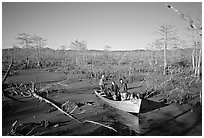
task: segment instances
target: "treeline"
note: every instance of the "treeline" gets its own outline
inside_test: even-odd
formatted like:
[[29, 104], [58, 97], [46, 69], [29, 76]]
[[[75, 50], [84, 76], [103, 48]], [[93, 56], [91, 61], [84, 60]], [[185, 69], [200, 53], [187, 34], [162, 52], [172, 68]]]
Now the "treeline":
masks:
[[[41, 53], [40, 60], [40, 67], [38, 63], [37, 49], [33, 48], [12, 48], [8, 49], [2, 49], [3, 74], [8, 66], [12, 58], [14, 62], [13, 70], [16, 70], [30, 68], [40, 68], [49, 71], [62, 72], [67, 74], [69, 73], [73, 73], [92, 74], [108, 72], [120, 72], [120, 74], [133, 75], [134, 72], [143, 72], [158, 71], [162, 70], [163, 64], [163, 50], [152, 51], [150, 50], [144, 50], [122, 51], [113, 51], [91, 50], [86, 50], [82, 51], [76, 50], [55, 50], [48, 48], [40, 48]], [[186, 65], [191, 66], [191, 54], [193, 50], [189, 48], [187, 49], [167, 50], [167, 55], [168, 65], [174, 64], [180, 62], [185, 62]], [[26, 58], [29, 58], [29, 64], [27, 64]]]

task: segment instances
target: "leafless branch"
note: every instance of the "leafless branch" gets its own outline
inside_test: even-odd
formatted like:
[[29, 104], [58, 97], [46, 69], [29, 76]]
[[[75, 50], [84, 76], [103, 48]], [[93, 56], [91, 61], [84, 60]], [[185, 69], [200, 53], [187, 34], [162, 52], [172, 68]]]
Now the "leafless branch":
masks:
[[[77, 108], [78, 106], [77, 105], [69, 112], [68, 113], [62, 109], [65, 105], [69, 103], [69, 101], [66, 102], [60, 107], [51, 101], [43, 97], [36, 93], [35, 84], [36, 83], [32, 82], [32, 85], [30, 90], [29, 91], [33, 97], [34, 97], [51, 105], [61, 112], [62, 113], [74, 120], [81, 124], [86, 123], [91, 123], [93, 124], [102, 126], [112, 130], [116, 132], [117, 132], [117, 130], [109, 126], [93, 121], [89, 120], [81, 121], [79, 120], [74, 116], [72, 114]], [[29, 135], [35, 128], [32, 128], [34, 129], [30, 129], [32, 130], [30, 131], [25, 135]], [[17, 121], [13, 123], [12, 128], [14, 128], [15, 124], [16, 126]], [[85, 112], [85, 110], [84, 110], [81, 112], [77, 114], [81, 114]], [[13, 135], [16, 134], [15, 131]], [[14, 131], [13, 129], [11, 132]]]
[[85, 120], [85, 121], [82, 122], [85, 123], [90, 123], [102, 126], [112, 130], [116, 132], [118, 131], [112, 127], [106, 125], [93, 121], [89, 120]]
[[2, 83], [3, 85], [8, 76], [10, 72], [11, 68], [13, 64], [13, 60], [11, 60], [11, 62], [9, 66], [5, 75], [4, 76], [3, 81], [2, 79]]
[[47, 103], [52, 105], [53, 106], [61, 112], [67, 116], [68, 116], [74, 120], [80, 123], [82, 123], [82, 122], [75, 118], [75, 117], [64, 111], [57, 105], [47, 99], [44, 98], [39, 95], [35, 92], [35, 85], [32, 81], [32, 87], [31, 92], [34, 97]]

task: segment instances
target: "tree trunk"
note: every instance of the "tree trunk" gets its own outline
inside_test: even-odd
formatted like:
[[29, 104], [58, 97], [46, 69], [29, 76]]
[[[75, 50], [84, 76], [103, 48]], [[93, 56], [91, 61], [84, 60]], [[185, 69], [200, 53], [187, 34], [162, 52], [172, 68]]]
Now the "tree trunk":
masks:
[[26, 49], [26, 67], [28, 67], [30, 63], [28, 51], [28, 43], [26, 39], [26, 47], [25, 45]]
[[37, 67], [40, 67], [40, 46], [38, 44], [37, 49]]
[[153, 71], [156, 71], [157, 60], [156, 57], [156, 51], [153, 51], [153, 63], [154, 61], [153, 67]]
[[192, 62], [193, 72], [195, 70], [195, 47], [192, 53]]
[[151, 54], [148, 58], [148, 61], [151, 69], [153, 69], [153, 59], [152, 52]]
[[197, 75], [198, 67], [198, 53], [197, 44], [197, 40], [195, 43], [195, 67], [194, 74]]
[[167, 52], [167, 44], [165, 39], [164, 46], [164, 65], [163, 74], [165, 75], [166, 74], [167, 62], [167, 56], [166, 58]]
[[197, 65], [198, 63], [196, 74], [197, 72], [196, 76], [199, 77], [200, 77], [200, 69], [201, 63], [202, 53], [202, 49], [200, 49], [198, 60], [198, 61]]

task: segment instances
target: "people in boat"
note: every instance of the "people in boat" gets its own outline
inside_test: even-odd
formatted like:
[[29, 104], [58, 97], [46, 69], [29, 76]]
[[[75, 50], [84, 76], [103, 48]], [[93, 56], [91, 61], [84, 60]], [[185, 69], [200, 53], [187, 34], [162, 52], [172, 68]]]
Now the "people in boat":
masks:
[[127, 84], [124, 80], [123, 82], [123, 79], [120, 79], [119, 82], [119, 88], [122, 102], [123, 101], [127, 99]]
[[134, 99], [135, 95], [134, 97], [134, 93], [127, 92], [126, 99], [130, 100]]
[[138, 93], [130, 93], [126, 92], [130, 95], [129, 96], [127, 99], [131, 100], [135, 100], [140, 99], [140, 94]]
[[105, 92], [106, 95], [108, 99], [113, 99], [113, 97], [111, 97], [115, 94], [114, 93], [113, 94], [110, 88], [108, 88]]
[[136, 96], [137, 99], [141, 99], [141, 94], [139, 93], [137, 93]]
[[111, 91], [114, 92], [113, 99], [119, 101], [121, 100], [121, 97], [119, 92], [119, 88], [117, 84], [116, 85], [115, 81], [112, 81], [111, 86]]
[[106, 76], [102, 75], [100, 80], [99, 81], [99, 85], [101, 92], [104, 92], [105, 87], [105, 83], [104, 82], [105, 77]]

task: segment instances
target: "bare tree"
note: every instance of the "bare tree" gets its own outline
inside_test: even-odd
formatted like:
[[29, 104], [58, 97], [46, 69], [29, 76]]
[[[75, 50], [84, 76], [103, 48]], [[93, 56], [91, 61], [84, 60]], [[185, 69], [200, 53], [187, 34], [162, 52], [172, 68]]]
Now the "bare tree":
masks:
[[160, 34], [160, 39], [156, 40], [159, 42], [163, 44], [164, 58], [164, 63], [163, 74], [166, 74], [167, 62], [167, 50], [169, 46], [175, 45], [175, 43], [178, 39], [176, 29], [175, 31], [175, 26], [174, 26], [167, 24], [163, 24], [165, 25], [161, 25], [158, 30], [159, 36]]
[[17, 40], [21, 41], [18, 43], [21, 44], [23, 47], [24, 48], [26, 49], [26, 66], [28, 66], [30, 62], [29, 57], [29, 53], [28, 49], [31, 43], [32, 43], [31, 39], [31, 35], [24, 33], [20, 33], [22, 34], [18, 34], [17, 39]]
[[77, 50], [82, 51], [87, 50], [87, 42], [85, 41], [79, 41], [78, 39], [73, 41], [72, 41], [70, 45], [70, 49], [75, 50]]
[[41, 37], [37, 36], [38, 35], [33, 35], [31, 39], [32, 39], [32, 45], [36, 48], [37, 52], [37, 65], [39, 68], [40, 64], [41, 60], [40, 62], [41, 56], [41, 47], [42, 49], [45, 45], [45, 41], [47, 41]]
[[[185, 15], [171, 5], [169, 4], [165, 4], [168, 8], [173, 10], [176, 13], [185, 21], [189, 23], [189, 27], [191, 28], [193, 35], [194, 43], [194, 47], [195, 47], [193, 52], [192, 55], [192, 63], [193, 69], [195, 76], [199, 77], [200, 76], [200, 72], [201, 68], [200, 69], [201, 64], [202, 60], [201, 62], [202, 52], [202, 39], [201, 41], [202, 35], [202, 24], [200, 19], [199, 18], [199, 23], [195, 23], [195, 20], [194, 20], [188, 16], [186, 15]], [[198, 48], [198, 46], [200, 46], [199, 51], [200, 52], [196, 52]]]
[[63, 51], [67, 49], [67, 46], [65, 45], [61, 45], [60, 47], [60, 51], [61, 50]]
[[[61, 45], [60, 48], [61, 53], [62, 51], [62, 56], [66, 55], [65, 54], [65, 50], [67, 49], [67, 46], [65, 45]], [[65, 60], [66, 60], [66, 59], [65, 58]]]
[[192, 62], [192, 68], [195, 76], [199, 76], [200, 72], [200, 68], [201, 60], [200, 60], [202, 56], [201, 54], [202, 50], [202, 44], [201, 46], [202, 41], [198, 39], [201, 38], [198, 33], [194, 28], [188, 27], [187, 30], [191, 32], [190, 38], [191, 37], [192, 39], [191, 44], [193, 47], [193, 51], [191, 56]]
[[109, 59], [109, 55], [111, 48], [111, 46], [107, 45], [104, 47], [104, 52], [103, 50], [104, 54], [104, 57], [106, 57], [106, 59]]
[[107, 45], [104, 47], [104, 51], [110, 51], [111, 50], [111, 46]]
[[[76, 51], [75, 56], [76, 56], [75, 60], [77, 66], [79, 62], [79, 56], [77, 56], [77, 51], [79, 51], [85, 53], [87, 50], [87, 41], [79, 41], [78, 39], [76, 40], [71, 42], [70, 46], [70, 50], [71, 49]], [[83, 54], [82, 53], [83, 57], [83, 61], [87, 62], [85, 60], [85, 55]]]
[[158, 50], [162, 49], [162, 44], [163, 46], [162, 42], [158, 41], [160, 40], [156, 40], [150, 44], [148, 44], [147, 50], [150, 50], [151, 51], [150, 60], [149, 58], [149, 63], [152, 69], [155, 71], [155, 67], [158, 63], [156, 52]]

